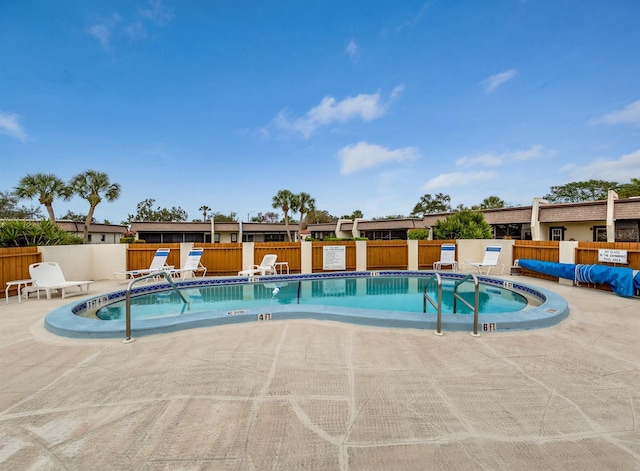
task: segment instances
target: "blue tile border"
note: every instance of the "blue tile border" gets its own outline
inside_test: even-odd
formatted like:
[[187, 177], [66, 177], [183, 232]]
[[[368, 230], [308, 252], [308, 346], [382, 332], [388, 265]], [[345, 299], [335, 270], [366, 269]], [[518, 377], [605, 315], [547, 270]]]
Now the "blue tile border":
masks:
[[[299, 319], [318, 319], [345, 322], [361, 325], [401, 328], [436, 329], [436, 314], [412, 313], [396, 311], [377, 311], [319, 305], [270, 305], [261, 310], [249, 309], [237, 315], [228, 315], [226, 311], [211, 311], [154, 319], [132, 320], [132, 333], [134, 337], [194, 328], [244, 322], [257, 322], [267, 314], [270, 320]], [[563, 321], [569, 315], [569, 308], [565, 299], [552, 291], [519, 282], [486, 276], [478, 276], [478, 280], [483, 283], [508, 288], [539, 300], [540, 305], [513, 312], [480, 314], [479, 321], [480, 326], [493, 325], [497, 331], [525, 330], [548, 327]], [[82, 316], [92, 310], [125, 298], [126, 290], [121, 290], [87, 298], [61, 307], [46, 315], [45, 328], [56, 335], [73, 338], [125, 338], [125, 320], [104, 321]], [[356, 271], [307, 274], [303, 275], [279, 275], [251, 278], [256, 282], [293, 281], [361, 277], [383, 277], [388, 276], [425, 277], [433, 276], [434, 271]], [[180, 288], [193, 288], [220, 285], [244, 285], [251, 281], [246, 277], [209, 277], [175, 282]], [[468, 314], [442, 314], [442, 331], [471, 331], [473, 327], [473, 316]], [[131, 289], [131, 296], [170, 290], [168, 283], [149, 284]], [[439, 272], [443, 279], [459, 280], [468, 274], [452, 272]]]

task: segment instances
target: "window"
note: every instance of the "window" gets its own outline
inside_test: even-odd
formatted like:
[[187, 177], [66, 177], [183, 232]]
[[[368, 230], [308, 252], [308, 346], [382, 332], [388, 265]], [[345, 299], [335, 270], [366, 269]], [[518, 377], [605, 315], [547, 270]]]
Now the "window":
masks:
[[550, 235], [549, 239], [552, 241], [562, 241], [564, 240], [564, 236], [565, 228], [563, 227], [551, 227], [550, 230]]
[[220, 233], [214, 233], [214, 243], [220, 243]]
[[494, 239], [520, 239], [525, 238], [526, 240], [527, 228], [529, 231], [529, 239], [531, 238], [530, 233], [530, 224], [514, 223], [509, 224], [497, 224], [493, 226], [494, 234]]
[[640, 240], [639, 233], [639, 226], [637, 222], [635, 224], [627, 222], [624, 224], [616, 225], [615, 234], [615, 240], [622, 242], [637, 242]]
[[607, 240], [607, 235], [606, 226], [594, 226], [593, 229], [593, 241], [602, 242], [606, 242]]
[[238, 240], [238, 234], [236, 233], [231, 233], [231, 241], [232, 243], [236, 243]]

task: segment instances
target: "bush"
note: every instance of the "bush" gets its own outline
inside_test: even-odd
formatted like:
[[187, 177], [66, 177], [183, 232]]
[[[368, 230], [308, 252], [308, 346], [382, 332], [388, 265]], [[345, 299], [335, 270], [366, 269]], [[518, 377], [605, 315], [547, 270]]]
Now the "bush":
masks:
[[37, 222], [18, 220], [0, 221], [0, 247], [18, 247], [83, 244], [83, 239], [67, 232], [51, 221], [45, 220]]
[[427, 229], [410, 229], [407, 234], [407, 238], [410, 240], [429, 240], [430, 231]]
[[485, 221], [484, 216], [481, 212], [464, 209], [446, 217], [444, 220], [437, 221], [433, 228], [434, 235], [434, 239], [439, 240], [478, 239], [492, 239], [492, 231], [490, 225]]

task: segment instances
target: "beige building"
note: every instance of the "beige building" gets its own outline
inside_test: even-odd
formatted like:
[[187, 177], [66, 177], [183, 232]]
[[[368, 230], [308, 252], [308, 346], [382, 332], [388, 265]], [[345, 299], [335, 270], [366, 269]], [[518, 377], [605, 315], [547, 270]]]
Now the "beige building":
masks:
[[[482, 210], [485, 219], [492, 228], [494, 239], [578, 241], [640, 242], [640, 197], [621, 199], [612, 190], [607, 200], [576, 203], [552, 204], [536, 198], [531, 206], [527, 206]], [[212, 242], [219, 243], [285, 241], [289, 238], [284, 223], [226, 222], [222, 223], [202, 222], [133, 222], [129, 228], [136, 232], [138, 238], [150, 243], [208, 243]], [[454, 213], [438, 213], [419, 218], [368, 220], [363, 219], [347, 220], [341, 219], [334, 223], [310, 224], [302, 237], [323, 240], [329, 238], [361, 238], [371, 240], [404, 240], [411, 229], [431, 229], [435, 224]], [[92, 224], [90, 228], [91, 243], [118, 243], [127, 227], [119, 225]], [[79, 222], [59, 221], [60, 225], [68, 231], [81, 236], [84, 225]], [[299, 240], [298, 224], [288, 224], [292, 240]]]

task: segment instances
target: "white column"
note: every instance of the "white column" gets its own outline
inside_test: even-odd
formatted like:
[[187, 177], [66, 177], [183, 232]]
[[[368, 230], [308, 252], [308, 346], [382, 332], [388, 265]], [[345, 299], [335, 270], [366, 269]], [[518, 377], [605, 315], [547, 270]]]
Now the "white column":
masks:
[[303, 240], [299, 243], [301, 243], [301, 274], [308, 274], [312, 273], [312, 242]]
[[408, 270], [419, 270], [418, 263], [418, 240], [407, 240], [408, 248]]
[[607, 203], [606, 226], [607, 242], [615, 242], [615, 202], [618, 198], [618, 194], [613, 190], [608, 191]]

